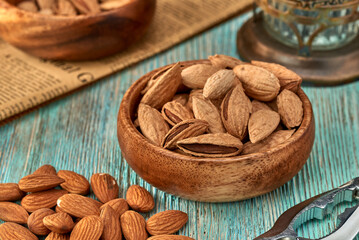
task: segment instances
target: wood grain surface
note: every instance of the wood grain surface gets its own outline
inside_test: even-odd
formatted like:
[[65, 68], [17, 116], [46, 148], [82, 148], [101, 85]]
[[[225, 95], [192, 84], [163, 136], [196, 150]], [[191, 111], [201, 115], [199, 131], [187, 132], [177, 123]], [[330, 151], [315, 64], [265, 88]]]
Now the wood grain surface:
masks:
[[[151, 58], [65, 98], [29, 114], [0, 128], [0, 182], [17, 182], [22, 176], [30, 173], [43, 164], [50, 163], [58, 169], [74, 170], [84, 175], [89, 179], [92, 174], [98, 172], [107, 172], [116, 177], [120, 186], [120, 196], [124, 197], [129, 184], [139, 184], [148, 189], [154, 196], [156, 203], [155, 210], [145, 215], [147, 217], [166, 209], [177, 209], [189, 213], [189, 222], [179, 233], [201, 240], [220, 239], [252, 239], [269, 229], [281, 213], [290, 207], [306, 199], [340, 185], [359, 175], [359, 112], [358, 108], [359, 98], [359, 82], [332, 87], [322, 87], [306, 85], [302, 88], [311, 100], [316, 121], [316, 137], [311, 155], [301, 171], [289, 182], [275, 191], [249, 200], [229, 203], [212, 204], [184, 200], [155, 189], [138, 177], [130, 168], [122, 157], [116, 136], [116, 119], [121, 100], [126, 90], [137, 78], [156, 68], [180, 60], [201, 59], [216, 53], [237, 56], [235, 38], [238, 29], [248, 17], [248, 13], [222, 24], [167, 51]], [[331, 217], [323, 222], [316, 221], [299, 228], [299, 234], [316, 239], [334, 229], [334, 221]]]

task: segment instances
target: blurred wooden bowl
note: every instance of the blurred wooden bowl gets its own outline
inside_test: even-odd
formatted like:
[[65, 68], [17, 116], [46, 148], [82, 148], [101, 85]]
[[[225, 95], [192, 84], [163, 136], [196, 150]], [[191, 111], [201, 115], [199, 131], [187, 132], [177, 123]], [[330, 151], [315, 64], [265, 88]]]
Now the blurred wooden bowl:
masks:
[[142, 37], [149, 25], [154, 15], [156, 0], [134, 0], [130, 3], [119, 8], [90, 15], [80, 15], [72, 17], [46, 15], [24, 11], [12, 5], [20, 2], [16, 0], [0, 0], [0, 34], [1, 38], [16, 47], [32, 55], [47, 59], [62, 60], [92, 60], [108, 56], [123, 50]]
[[[226, 158], [200, 158], [184, 155], [161, 148], [150, 143], [135, 127], [133, 123], [136, 110], [142, 96], [140, 92], [145, 86], [150, 77], [162, 68], [151, 71], [139, 79], [129, 88], [123, 98], [118, 115], [117, 130], [118, 138], [122, 153], [128, 163], [136, 173], [146, 181], [161, 190], [188, 199], [209, 202], [225, 202], [245, 199], [257, 196], [272, 191], [285, 183], [298, 173], [307, 160], [313, 146], [315, 129], [311, 103], [303, 91], [299, 89], [298, 94], [303, 103], [304, 111], [304, 117], [301, 126], [289, 140], [266, 152]], [[207, 60], [181, 62], [184, 65], [190, 65], [207, 62]]]

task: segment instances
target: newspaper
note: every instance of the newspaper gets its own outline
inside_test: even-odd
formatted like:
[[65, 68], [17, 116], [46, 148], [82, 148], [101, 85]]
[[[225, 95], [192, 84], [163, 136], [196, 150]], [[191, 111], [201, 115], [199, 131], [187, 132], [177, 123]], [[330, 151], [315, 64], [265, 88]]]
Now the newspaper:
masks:
[[239, 13], [251, 5], [252, 0], [158, 0], [154, 20], [143, 39], [125, 51], [111, 57], [96, 61], [80, 62], [69, 62], [44, 60], [29, 55], [11, 46], [0, 39], [0, 123], [22, 113], [26, 112], [55, 99], [70, 93], [79, 88], [113, 73], [164, 50], [194, 35]]

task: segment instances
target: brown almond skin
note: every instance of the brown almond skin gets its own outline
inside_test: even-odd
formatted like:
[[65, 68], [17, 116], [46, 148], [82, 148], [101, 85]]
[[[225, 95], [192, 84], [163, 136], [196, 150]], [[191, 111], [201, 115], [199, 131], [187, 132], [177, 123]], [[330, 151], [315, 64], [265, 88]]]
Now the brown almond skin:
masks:
[[90, 185], [88, 180], [83, 176], [79, 174], [72, 171], [64, 170], [60, 170], [57, 174], [57, 176], [65, 180], [65, 182], [59, 185], [64, 189], [66, 190], [70, 193], [73, 193], [83, 195], [88, 195], [90, 190]]
[[61, 234], [65, 234], [71, 231], [75, 225], [71, 216], [66, 213], [56, 213], [45, 217], [43, 220], [43, 224], [49, 229], [53, 232]]
[[129, 206], [134, 210], [138, 212], [147, 212], [151, 211], [154, 207], [155, 205], [154, 200], [151, 194], [144, 188], [140, 186], [136, 185], [133, 185], [128, 188], [126, 195], [126, 199]]
[[175, 210], [168, 210], [156, 214], [147, 220], [146, 224], [146, 228], [148, 232], [152, 235], [157, 235], [172, 234], [176, 232], [180, 229], [187, 223], [188, 219], [188, 215], [185, 213], [181, 211]]
[[103, 232], [104, 227], [100, 217], [98, 216], [86, 216], [77, 223], [72, 231], [70, 236], [70, 240], [95, 240], [100, 239], [101, 236]]
[[32, 173], [34, 174], [45, 174], [56, 175], [56, 169], [51, 165], [45, 164], [47, 165], [44, 165], [39, 168]]
[[44, 208], [51, 208], [56, 206], [57, 200], [59, 198], [63, 195], [69, 193], [65, 190], [54, 189], [41, 192], [32, 193], [26, 196], [22, 199], [21, 204], [28, 212], [33, 212], [39, 209]]
[[65, 181], [56, 175], [48, 174], [33, 174], [31, 175], [26, 176], [19, 181], [19, 187], [22, 191], [27, 192], [38, 192], [48, 190], [56, 187]]
[[142, 215], [134, 211], [126, 211], [121, 217], [120, 219], [122, 232], [126, 240], [145, 240], [149, 237], [146, 231], [146, 222]]
[[70, 235], [68, 234], [60, 234], [52, 232], [46, 237], [46, 239], [44, 240], [68, 240], [70, 239]]
[[62, 211], [67, 213], [71, 215], [71, 216], [83, 218], [83, 217], [91, 215], [95, 215], [99, 216], [100, 214], [100, 206], [95, 203], [93, 199], [80, 195], [74, 194], [66, 194], [62, 196], [57, 200], [57, 206], [61, 208]]
[[17, 183], [0, 183], [0, 202], [5, 201], [5, 202], [10, 201], [16, 201], [21, 199], [25, 194], [23, 191], [21, 191]]
[[58, 206], [55, 207], [55, 212], [58, 213], [65, 212]]
[[21, 206], [15, 203], [9, 202], [0, 202], [0, 218], [1, 220], [9, 222], [13, 222], [21, 224], [26, 224], [29, 216], [28, 212]]
[[115, 211], [113, 208], [108, 205], [106, 205], [101, 211], [100, 217], [104, 226], [103, 235], [102, 233], [101, 240], [122, 240], [122, 234], [120, 220], [119, 216]]
[[195, 239], [186, 236], [176, 235], [159, 235], [157, 236], [153, 236], [147, 239], [148, 240], [193, 240]]
[[37, 235], [39, 235], [41, 236], [49, 234], [51, 232], [43, 223], [43, 218], [47, 216], [51, 215], [55, 213], [52, 209], [47, 208], [44, 208], [37, 210], [30, 215], [27, 222], [28, 227], [31, 232]]
[[125, 212], [129, 210], [129, 206], [126, 200], [121, 198], [116, 198], [118, 199], [114, 199], [104, 204], [100, 207], [100, 210], [102, 210], [107, 206], [109, 206], [117, 213], [119, 217]]
[[7, 222], [0, 225], [0, 239], [3, 240], [38, 240], [38, 238], [26, 228], [18, 224], [10, 222]]
[[116, 179], [109, 174], [103, 173], [96, 173], [98, 174], [93, 174], [91, 178], [91, 186], [94, 193], [99, 200], [103, 203], [105, 203], [111, 200], [118, 198], [119, 192], [119, 187], [117, 183]]

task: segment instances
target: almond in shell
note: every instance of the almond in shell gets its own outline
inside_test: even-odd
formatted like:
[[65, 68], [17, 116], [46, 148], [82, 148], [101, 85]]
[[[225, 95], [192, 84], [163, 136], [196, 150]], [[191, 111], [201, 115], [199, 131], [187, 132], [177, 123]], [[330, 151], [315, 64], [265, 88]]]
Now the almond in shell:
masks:
[[37, 0], [37, 3], [41, 10], [46, 10], [46, 9], [50, 10], [55, 8], [55, 0]]
[[203, 97], [203, 89], [195, 89], [190, 92], [188, 101], [186, 105], [187, 108], [191, 110], [193, 110], [193, 97], [197, 96], [199, 97]]
[[63, 195], [69, 193], [65, 190], [54, 189], [41, 192], [32, 193], [26, 196], [22, 199], [21, 204], [28, 212], [33, 212], [39, 209], [44, 208], [50, 208], [55, 207], [58, 199], [59, 198]]
[[232, 135], [239, 138], [242, 141], [247, 134], [247, 128], [250, 112], [250, 108], [249, 106], [250, 102], [248, 98], [243, 91], [241, 85], [238, 85], [228, 92], [223, 100], [221, 108], [221, 118], [224, 125], [227, 131]]
[[33, 12], [35, 13], [39, 11], [39, 10], [35, 2], [31, 0], [24, 0], [26, 1], [21, 1], [20, 3], [16, 5], [17, 7], [18, 8], [29, 12]]
[[57, 15], [68, 16], [76, 16], [77, 14], [76, 10], [74, 6], [71, 2], [70, 0], [58, 0], [57, 3], [57, 9], [56, 13]]
[[101, 202], [105, 203], [111, 200], [118, 198], [119, 191], [119, 187], [117, 183], [116, 179], [109, 174], [103, 173], [96, 173], [98, 174], [93, 174], [91, 178], [91, 186], [93, 191], [96, 196]]
[[208, 58], [211, 62], [213, 66], [223, 69], [228, 69], [228, 68], [232, 69], [236, 66], [238, 65], [247, 64], [236, 58], [230, 56], [218, 54], [217, 54], [213, 56], [209, 56]]
[[72, 171], [64, 170], [60, 170], [57, 174], [60, 178], [64, 179], [65, 182], [59, 185], [64, 189], [67, 190], [69, 193], [73, 193], [83, 195], [88, 195], [90, 190], [90, 185], [88, 180], [83, 176], [79, 174]]
[[142, 215], [134, 211], [126, 211], [121, 217], [120, 219], [122, 232], [126, 240], [145, 240], [149, 237], [146, 231], [146, 222]]
[[186, 138], [200, 135], [206, 132], [209, 126], [209, 125], [206, 121], [197, 119], [189, 119], [191, 120], [186, 120], [179, 123], [174, 126], [166, 135], [162, 143], [162, 146], [167, 149], [175, 149], [178, 141]]
[[256, 100], [254, 100], [251, 102], [252, 106], [252, 113], [253, 113], [260, 110], [272, 110], [271, 106], [270, 108], [266, 103]]
[[294, 93], [293, 92], [286, 89], [285, 89], [278, 95], [277, 99], [278, 113], [279, 113], [284, 124], [288, 129], [296, 127], [300, 125], [302, 121], [303, 117], [303, 106], [302, 102], [298, 96]]
[[150, 106], [157, 109], [161, 109], [164, 104], [169, 101], [173, 98], [178, 88], [181, 83], [181, 71], [180, 64], [176, 63], [162, 75], [157, 79], [151, 87], [144, 95], [141, 100], [141, 102]]
[[1, 220], [9, 222], [13, 222], [21, 224], [26, 224], [29, 216], [28, 212], [21, 206], [15, 203], [9, 202], [0, 202], [0, 218]]
[[173, 97], [172, 101], [175, 101], [183, 105], [184, 106], [186, 106], [187, 103], [189, 98], [189, 94], [185, 93], [180, 93], [182, 94], [177, 94]]
[[142, 134], [154, 144], [158, 146], [161, 146], [163, 140], [169, 130], [169, 127], [159, 111], [145, 104], [140, 104], [138, 110], [138, 119]]
[[283, 66], [278, 64], [258, 61], [251, 61], [252, 64], [256, 66], [261, 67], [273, 73], [279, 80], [281, 88], [281, 90], [286, 89], [287, 89], [296, 93], [300, 87], [301, 83], [302, 83], [302, 79], [299, 75]]
[[55, 212], [51, 209], [47, 208], [43, 208], [38, 210], [37, 210], [30, 215], [27, 222], [28, 227], [30, 231], [37, 235], [46, 235], [50, 233], [51, 232], [43, 223], [43, 218], [50, 215], [55, 214]]
[[223, 125], [221, 118], [220, 113], [217, 108], [210, 100], [206, 99], [202, 96], [193, 96], [192, 98], [192, 102], [193, 112], [195, 116], [196, 119], [198, 119], [206, 121], [209, 125], [208, 131], [211, 133], [222, 133], [226, 132]]
[[278, 95], [280, 88], [280, 84], [278, 78], [274, 74], [263, 68], [262, 68], [248, 64], [244, 64], [246, 65], [241, 65], [234, 68], [234, 72], [241, 82], [245, 91], [247, 95], [255, 99], [262, 101], [270, 101], [274, 99]]
[[237, 155], [242, 151], [243, 145], [241, 141], [237, 138], [229, 134], [225, 133], [217, 133], [215, 134], [206, 134], [195, 137], [188, 138], [177, 142], [177, 146], [184, 152], [195, 156], [202, 157], [228, 157]]
[[161, 112], [163, 117], [169, 124], [173, 126], [182, 121], [189, 119], [193, 119], [193, 113], [180, 103], [176, 101], [171, 101], [163, 105], [162, 112]]
[[232, 88], [235, 83], [235, 77], [236, 77], [233, 71], [231, 70], [223, 69], [218, 71], [208, 78], [204, 86], [203, 91], [203, 96], [206, 98], [210, 99], [214, 99], [223, 98], [226, 93]]
[[260, 110], [255, 112], [250, 116], [250, 117], [248, 125], [248, 129], [250, 141], [253, 143], [259, 142], [260, 141], [267, 137], [276, 129], [280, 122], [280, 117], [278, 113], [271, 110]]
[[0, 225], [0, 239], [3, 240], [38, 240], [38, 239], [31, 231], [24, 227], [16, 223], [8, 222], [7, 222]]
[[71, 0], [72, 3], [78, 11], [84, 14], [93, 14], [101, 12], [100, 7], [98, 3], [97, 0]]
[[98, 216], [86, 216], [77, 223], [72, 231], [70, 236], [70, 240], [99, 240], [103, 232], [104, 227], [100, 217]]
[[148, 81], [146, 86], [141, 92], [142, 95], [144, 95], [154, 84], [159, 78], [161, 76], [165, 73], [171, 68], [173, 67], [173, 65], [169, 65], [169, 66], [162, 67], [161, 69], [151, 76], [150, 80]]
[[148, 232], [152, 235], [157, 235], [172, 234], [176, 232], [180, 229], [187, 223], [188, 219], [188, 215], [185, 213], [181, 211], [175, 210], [168, 210], [156, 214], [149, 218], [146, 223], [146, 228]]
[[21, 191], [17, 183], [0, 183], [0, 202], [5, 201], [16, 201], [21, 199], [25, 194], [23, 191]]
[[154, 207], [155, 205], [154, 200], [151, 194], [144, 188], [138, 185], [133, 185], [128, 188], [126, 195], [126, 199], [129, 206], [134, 210], [140, 212], [147, 212], [151, 211]]
[[181, 74], [183, 83], [186, 86], [192, 89], [202, 89], [205, 85], [206, 82], [209, 77], [219, 70], [220, 69], [209, 64], [196, 64], [191, 66], [190, 66], [182, 70]]

